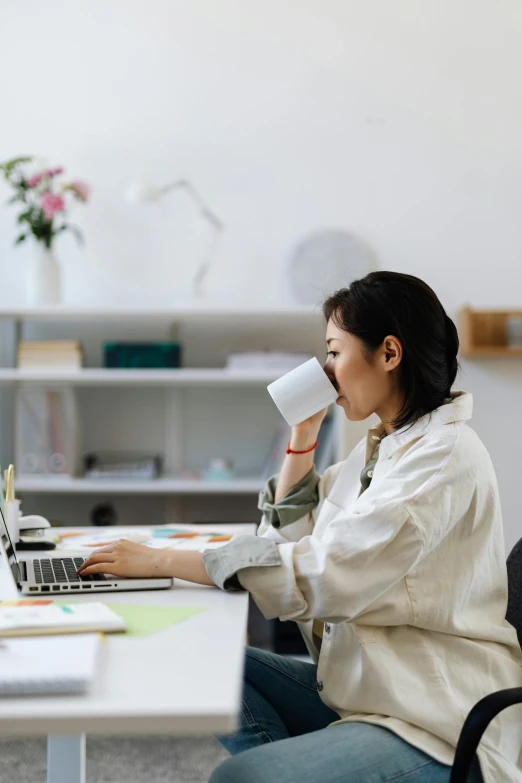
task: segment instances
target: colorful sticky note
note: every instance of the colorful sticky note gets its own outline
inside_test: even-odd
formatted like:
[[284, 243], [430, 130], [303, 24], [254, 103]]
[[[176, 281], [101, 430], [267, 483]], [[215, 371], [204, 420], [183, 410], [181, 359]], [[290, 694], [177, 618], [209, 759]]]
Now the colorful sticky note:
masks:
[[83, 531], [77, 531], [59, 532], [60, 538], [64, 539], [74, 537], [81, 536], [85, 535], [85, 531], [81, 530]]
[[205, 611], [205, 607], [186, 607], [158, 606], [137, 604], [111, 603], [107, 606], [126, 620], [127, 626], [126, 636], [142, 637], [156, 633], [200, 613]]
[[168, 537], [170, 538], [192, 538], [197, 537], [201, 534], [197, 532], [189, 532], [186, 531], [182, 532], [178, 532], [173, 534]]
[[180, 532], [185, 532], [179, 529], [169, 528], [162, 528], [153, 530], [153, 538], [168, 538], [172, 536], [172, 534]]
[[0, 605], [5, 607], [8, 606], [46, 606], [54, 602], [51, 600], [27, 600], [21, 599], [23, 600], [14, 600], [0, 601]]

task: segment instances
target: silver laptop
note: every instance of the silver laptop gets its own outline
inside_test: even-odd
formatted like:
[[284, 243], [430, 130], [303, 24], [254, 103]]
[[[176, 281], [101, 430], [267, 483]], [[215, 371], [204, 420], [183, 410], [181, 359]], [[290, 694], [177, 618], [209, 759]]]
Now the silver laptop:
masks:
[[5, 555], [18, 588], [22, 594], [30, 595], [55, 593], [69, 593], [89, 590], [91, 594], [95, 592], [163, 589], [170, 588], [173, 584], [173, 578], [125, 578], [104, 574], [78, 576], [77, 571], [86, 558], [81, 557], [42, 557], [20, 561], [17, 557], [5, 523], [2, 500], [0, 496], [0, 556]]

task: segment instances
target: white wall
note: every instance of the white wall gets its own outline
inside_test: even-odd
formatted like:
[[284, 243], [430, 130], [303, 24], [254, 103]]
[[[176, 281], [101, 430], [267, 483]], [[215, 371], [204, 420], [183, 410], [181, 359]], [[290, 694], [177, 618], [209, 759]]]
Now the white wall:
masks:
[[[126, 183], [137, 178], [160, 182], [188, 175], [227, 224], [225, 238], [208, 279], [208, 295], [284, 301], [287, 295], [284, 264], [293, 245], [308, 231], [323, 226], [343, 226], [356, 232], [372, 246], [380, 267], [418, 274], [433, 286], [452, 315], [461, 306], [522, 306], [522, 5], [517, 0], [187, 0], [2, 0], [0, 11], [0, 70], [1, 88], [0, 159], [20, 153], [41, 153], [53, 164], [64, 163], [71, 174], [88, 178], [95, 188], [92, 204], [75, 212], [88, 237], [87, 250], [79, 252], [67, 236], [59, 249], [66, 268], [67, 301], [168, 301], [187, 286], [188, 275], [208, 236], [179, 195], [152, 212], [128, 206], [122, 196]], [[518, 486], [522, 465], [522, 427], [519, 423], [522, 371], [519, 360], [466, 362], [460, 385], [475, 393], [474, 425], [489, 447], [498, 473], [509, 545], [522, 534]], [[0, 303], [24, 301], [23, 272], [29, 249], [12, 250], [13, 224], [10, 214], [0, 212]]]

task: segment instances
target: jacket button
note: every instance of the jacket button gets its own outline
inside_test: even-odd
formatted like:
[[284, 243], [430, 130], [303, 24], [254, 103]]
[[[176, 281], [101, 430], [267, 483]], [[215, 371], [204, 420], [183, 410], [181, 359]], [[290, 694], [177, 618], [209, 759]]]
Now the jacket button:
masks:
[[330, 633], [331, 627], [329, 623], [325, 623], [324, 626], [324, 632], [328, 634]]
[[322, 691], [323, 687], [323, 685], [322, 681], [317, 681], [316, 684], [316, 690], [318, 691]]

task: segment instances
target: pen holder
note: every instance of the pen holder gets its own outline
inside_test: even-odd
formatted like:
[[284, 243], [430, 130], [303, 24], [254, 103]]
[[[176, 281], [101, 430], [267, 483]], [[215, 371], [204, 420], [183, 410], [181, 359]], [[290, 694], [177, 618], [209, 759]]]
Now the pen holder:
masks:
[[20, 539], [19, 527], [20, 509], [20, 500], [6, 501], [6, 514], [7, 516], [6, 523], [11, 541], [13, 545], [19, 543]]

